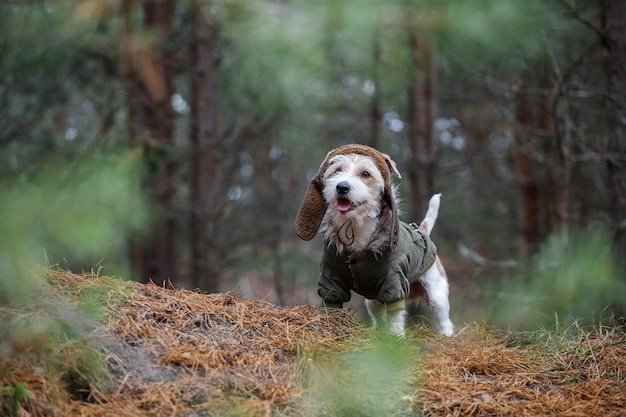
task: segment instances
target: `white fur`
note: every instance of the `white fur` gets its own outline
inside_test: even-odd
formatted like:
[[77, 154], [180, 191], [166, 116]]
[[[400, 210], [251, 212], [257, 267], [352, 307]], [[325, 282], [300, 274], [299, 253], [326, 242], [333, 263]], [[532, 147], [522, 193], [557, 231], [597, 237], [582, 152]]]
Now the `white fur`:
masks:
[[449, 286], [446, 277], [440, 273], [438, 266], [435, 264], [424, 273], [419, 279], [426, 293], [427, 301], [428, 302], [437, 322], [437, 331], [447, 336], [451, 336], [454, 331], [454, 327], [449, 317], [449, 312], [450, 308], [448, 296], [449, 296]]
[[438, 213], [440, 205], [441, 192], [437, 194], [434, 194], [429, 202], [429, 206], [426, 214], [423, 220], [420, 225], [420, 230], [429, 235], [433, 228], [438, 217]]
[[365, 305], [372, 323], [372, 327], [377, 328], [381, 328], [388, 331], [393, 334], [400, 337], [405, 337], [405, 329], [406, 311], [405, 309], [401, 309], [388, 312], [385, 305], [375, 300], [369, 299], [365, 299]]
[[[348, 155], [338, 155], [331, 159], [323, 176], [324, 183], [323, 194], [328, 206], [322, 225], [322, 232], [327, 240], [334, 244], [339, 252], [381, 251], [388, 243], [390, 214], [381, 198], [384, 186], [384, 180], [373, 160], [367, 156], [352, 154]], [[453, 334], [454, 327], [449, 317], [448, 282], [441, 262], [438, 257], [435, 263], [417, 281], [424, 288], [425, 300], [430, 306], [436, 319], [438, 332], [448, 336]], [[393, 334], [401, 337], [405, 337], [405, 327], [406, 309], [387, 311], [387, 306], [374, 300], [366, 299], [365, 304], [371, 319], [373, 327], [386, 329]], [[437, 220], [441, 194], [436, 194], [431, 197], [426, 215], [420, 225], [420, 231], [429, 235]], [[338, 203], [341, 198], [349, 200], [352, 208], [348, 212], [338, 210]], [[400, 176], [393, 161], [385, 155], [396, 176]], [[344, 185], [344, 193], [339, 192], [338, 185]], [[415, 295], [409, 295], [410, 301], [418, 299]], [[393, 198], [397, 199], [394, 188]], [[346, 185], [349, 191], [345, 192]]]
[[[323, 194], [329, 206], [322, 224], [322, 231], [327, 239], [335, 244], [341, 254], [345, 249], [354, 252], [375, 249], [371, 241], [376, 231], [383, 206], [381, 198], [384, 187], [384, 180], [372, 159], [366, 156], [352, 154], [336, 156], [329, 161], [329, 165], [324, 175], [324, 184]], [[345, 213], [339, 212], [336, 208], [340, 195], [336, 190], [339, 183], [347, 183], [351, 190], [344, 196], [350, 200], [354, 206], [352, 210]], [[364, 177], [363, 173], [368, 173], [369, 177]]]

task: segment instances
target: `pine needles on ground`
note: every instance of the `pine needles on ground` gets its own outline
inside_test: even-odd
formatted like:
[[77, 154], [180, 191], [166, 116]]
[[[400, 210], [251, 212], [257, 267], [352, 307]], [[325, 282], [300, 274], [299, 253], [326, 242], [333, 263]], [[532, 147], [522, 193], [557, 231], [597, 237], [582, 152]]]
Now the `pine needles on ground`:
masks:
[[[0, 308], [2, 338], [0, 353], [0, 409], [3, 415], [160, 416], [212, 416], [263, 415], [303, 416], [424, 415], [622, 415], [626, 405], [626, 339], [622, 326], [598, 327], [590, 331], [571, 327], [563, 331], [507, 332], [475, 324], [462, 329], [449, 339], [415, 327], [405, 341], [390, 338], [363, 327], [344, 311], [327, 312], [311, 306], [283, 308], [258, 300], [241, 300], [230, 294], [211, 294], [139, 284], [112, 278], [53, 270], [47, 272], [50, 291], [47, 297], [68, 303], [57, 317], [50, 317], [50, 308]], [[80, 314], [86, 306], [100, 308], [100, 313], [89, 317]], [[49, 321], [73, 323], [48, 329]]]

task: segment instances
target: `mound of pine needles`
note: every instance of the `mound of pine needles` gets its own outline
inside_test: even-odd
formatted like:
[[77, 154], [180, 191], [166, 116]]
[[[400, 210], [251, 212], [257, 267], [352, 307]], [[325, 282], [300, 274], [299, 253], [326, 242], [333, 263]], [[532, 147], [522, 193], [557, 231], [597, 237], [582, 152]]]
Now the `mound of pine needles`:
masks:
[[328, 311], [310, 306], [284, 308], [259, 300], [242, 300], [229, 293], [212, 294], [136, 283], [94, 274], [76, 274], [60, 270], [46, 270], [48, 287], [24, 306], [0, 307], [0, 415], [29, 416], [267, 416], [428, 415], [432, 416], [491, 415], [624, 415], [626, 400], [626, 338], [620, 326], [525, 333], [513, 333], [475, 324], [466, 326], [451, 338], [436, 335], [418, 326], [402, 341], [374, 332], [356, 321], [350, 311]]

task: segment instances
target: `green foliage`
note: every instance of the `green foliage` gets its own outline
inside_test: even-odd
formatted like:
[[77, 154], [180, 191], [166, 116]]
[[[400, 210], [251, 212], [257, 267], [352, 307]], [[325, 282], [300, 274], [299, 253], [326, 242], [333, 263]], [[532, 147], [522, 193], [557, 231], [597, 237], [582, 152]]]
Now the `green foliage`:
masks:
[[626, 291], [626, 284], [623, 278], [625, 272], [618, 262], [612, 249], [610, 235], [600, 228], [596, 228], [569, 235], [555, 234], [551, 236], [530, 264], [526, 271], [520, 275], [510, 277], [493, 286], [488, 296], [492, 300], [490, 316], [496, 323], [518, 329], [528, 329], [538, 326], [567, 326], [576, 321], [585, 324], [599, 323], [611, 316], [611, 308], [618, 304]]
[[32, 395], [27, 389], [25, 382], [20, 382], [12, 386], [4, 386], [0, 389], [0, 393], [4, 399], [3, 403], [7, 403], [7, 407], [3, 407], [0, 411], [6, 412], [11, 417], [20, 415], [21, 403], [27, 398]]
[[[146, 223], [145, 202], [138, 188], [136, 158], [129, 155], [94, 158], [88, 163], [78, 163], [67, 166], [50, 162], [45, 169], [31, 180], [18, 184], [0, 184], [0, 234], [3, 238], [0, 242], [0, 303], [18, 310], [8, 310], [0, 318], [0, 338], [7, 343], [7, 347], [32, 346], [44, 355], [52, 341], [73, 341], [84, 350], [67, 353], [48, 353], [51, 358], [63, 358], [60, 368], [71, 375], [67, 381], [93, 380], [92, 376], [103, 374], [102, 361], [94, 359], [93, 347], [82, 339], [88, 320], [100, 313], [93, 294], [86, 293], [78, 302], [79, 310], [72, 306], [65, 300], [50, 296], [43, 267], [45, 253], [78, 261], [89, 258], [98, 259], [115, 254], [118, 258], [125, 247], [127, 234], [131, 231], [140, 229]], [[75, 367], [65, 367], [73, 361], [78, 361]]]
[[[0, 172], [3, 177], [20, 179], [39, 169], [39, 165], [52, 154], [61, 154], [65, 157], [93, 151], [94, 140], [102, 139], [111, 128], [112, 118], [118, 109], [119, 86], [114, 77], [115, 65], [113, 52], [119, 43], [114, 30], [115, 20], [98, 22], [83, 15], [74, 2], [62, 1], [44, 2], [1, 2], [0, 7], [0, 96], [0, 153], [3, 157]], [[118, 136], [106, 142], [105, 146], [119, 143]]]
[[593, 35], [590, 31], [582, 29], [574, 20], [567, 20], [562, 9], [556, 2], [541, 0], [518, 1], [512, 0], [482, 0], [478, 1], [452, 0], [440, 3], [439, 11], [442, 15], [443, 24], [437, 34], [436, 41], [444, 65], [442, 69], [461, 75], [481, 70], [492, 71], [499, 68], [504, 73], [512, 72], [516, 74], [535, 65], [545, 62], [562, 52], [549, 43], [546, 39], [555, 35], [571, 37], [589, 37]]
[[119, 157], [110, 156], [74, 164], [66, 167], [52, 163], [32, 180], [19, 185], [0, 185], [0, 235], [4, 236], [0, 244], [0, 299], [18, 304], [44, 288], [43, 277], [37, 271], [37, 266], [42, 264], [44, 252], [49, 256], [79, 261], [85, 258], [100, 259], [125, 248], [128, 233], [139, 229], [147, 222], [145, 201], [139, 189], [136, 157], [127, 155]]
[[409, 404], [403, 403], [404, 398], [410, 398], [411, 378], [411, 367], [417, 354], [415, 350], [414, 341], [409, 341], [385, 334], [376, 334], [374, 341], [364, 341], [365, 346], [337, 355], [332, 358], [317, 358], [308, 370], [308, 390], [311, 394], [309, 407], [316, 411], [310, 414], [337, 416], [378, 416], [391, 415]]
[[[4, 348], [20, 353], [24, 350], [40, 356], [46, 365], [46, 371], [63, 381], [76, 396], [89, 396], [91, 384], [99, 384], [107, 379], [102, 354], [84, 336], [91, 322], [100, 312], [99, 300], [102, 295], [88, 290], [72, 302], [50, 292], [43, 263], [51, 258], [66, 259], [78, 263], [96, 259], [112, 256], [114, 264], [123, 258], [129, 233], [141, 230], [147, 224], [146, 202], [139, 188], [138, 158], [130, 153], [105, 156], [94, 155], [88, 160], [65, 164], [48, 160], [43, 169], [28, 180], [0, 184], [0, 255], [0, 304], [10, 308], [0, 309], [0, 337]], [[14, 411], [24, 396], [17, 386], [3, 393], [11, 397], [11, 407]]]
[[92, 393], [92, 386], [103, 387], [111, 380], [107, 371], [105, 355], [99, 348], [94, 347], [93, 343], [77, 338], [66, 343], [58, 345], [56, 349], [49, 353], [49, 363], [50, 371], [57, 374], [61, 381], [66, 387], [67, 392], [71, 393], [74, 400], [90, 401]]

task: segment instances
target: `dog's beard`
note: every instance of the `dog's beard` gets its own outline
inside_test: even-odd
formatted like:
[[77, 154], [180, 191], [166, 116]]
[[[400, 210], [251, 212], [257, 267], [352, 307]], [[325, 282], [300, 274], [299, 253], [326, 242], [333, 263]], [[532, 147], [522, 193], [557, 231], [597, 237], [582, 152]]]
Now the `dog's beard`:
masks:
[[[372, 211], [372, 212], [365, 217], [359, 217], [339, 219], [335, 217], [335, 221], [333, 224], [336, 231], [335, 235], [339, 243], [344, 246], [344, 248], [349, 249], [356, 243], [354, 250], [357, 251], [367, 248], [363, 246], [363, 242], [366, 238], [368, 242], [376, 231], [380, 210]], [[357, 234], [359, 234], [361, 238], [361, 242], [357, 241]], [[339, 224], [340, 220], [344, 220], [343, 223]], [[372, 224], [374, 226], [373, 230], [369, 232], [372, 228]]]
[[348, 247], [353, 245], [355, 240], [355, 233], [354, 228], [352, 220], [346, 220], [338, 229], [336, 234], [338, 242], [339, 242], [344, 246], [348, 246]]
[[[358, 204], [350, 203], [350, 210], [343, 212], [339, 209], [339, 205], [344, 205], [344, 211], [348, 204], [338, 201], [340, 196], [333, 196], [329, 202], [326, 213], [321, 225], [321, 232], [328, 243], [336, 247], [338, 253], [349, 252], [371, 251], [375, 253], [381, 253], [389, 244], [389, 234], [392, 223], [391, 211], [381, 197], [375, 198], [375, 203], [365, 202]], [[396, 200], [396, 207], [400, 202], [395, 186], [391, 193]]]
[[347, 207], [346, 202], [335, 201], [331, 202], [322, 223], [322, 231], [326, 240], [337, 248], [338, 254], [345, 251], [356, 252], [367, 250], [376, 250], [387, 243], [384, 236], [388, 236], [391, 219], [389, 210], [383, 211], [383, 203], [380, 199], [377, 204], [365, 203], [355, 206], [352, 202], [350, 210], [342, 211], [340, 207]]

